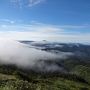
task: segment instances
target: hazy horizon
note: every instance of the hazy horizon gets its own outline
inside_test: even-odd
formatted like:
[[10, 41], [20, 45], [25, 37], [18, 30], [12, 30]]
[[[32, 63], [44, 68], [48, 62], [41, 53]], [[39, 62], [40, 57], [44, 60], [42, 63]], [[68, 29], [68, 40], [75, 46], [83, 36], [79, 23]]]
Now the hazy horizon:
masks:
[[87, 1], [83, 0], [74, 0], [76, 1], [68, 0], [58, 0], [54, 1], [50, 0], [1, 0], [0, 7], [0, 38], [5, 38], [17, 40], [27, 40], [40, 41], [44, 40], [51, 41], [63, 42], [82, 43], [90, 43], [90, 18], [89, 5], [90, 1], [88, 0]]

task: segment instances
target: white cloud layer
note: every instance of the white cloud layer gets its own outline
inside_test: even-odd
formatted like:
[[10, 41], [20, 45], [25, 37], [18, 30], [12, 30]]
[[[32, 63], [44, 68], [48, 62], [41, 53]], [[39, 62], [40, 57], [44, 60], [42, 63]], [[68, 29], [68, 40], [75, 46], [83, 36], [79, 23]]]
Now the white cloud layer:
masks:
[[[60, 55], [58, 55], [44, 51], [40, 50], [30, 47], [30, 44], [29, 46], [25, 44], [23, 44], [17, 41], [6, 39], [0, 39], [0, 65], [1, 63], [4, 64], [14, 64], [20, 67], [29, 68], [27, 69], [32, 68], [37, 66], [38, 67], [37, 70], [40, 69], [43, 71], [46, 69], [47, 71], [51, 71], [60, 70], [61, 66], [60, 68], [57, 64], [50, 64], [52, 65], [45, 64], [45, 60], [53, 60], [53, 61], [58, 59], [60, 60], [65, 59], [72, 55], [73, 55], [73, 53], [63, 52], [62, 51]], [[43, 70], [43, 66], [45, 67]], [[42, 59], [42, 63], [41, 61]]]
[[29, 6], [31, 7], [38, 4], [42, 3], [44, 0], [29, 0]]
[[[86, 43], [90, 43], [90, 33], [75, 32], [75, 31], [73, 32], [72, 30], [72, 32], [63, 28], [64, 27], [54, 25], [50, 25], [39, 23], [32, 23], [34, 24], [26, 25], [14, 25], [16, 24], [8, 25], [3, 25], [5, 24], [0, 25], [0, 38], [7, 38], [17, 40], [32, 40], [36, 41], [39, 40], [37, 41], [44, 40], [53, 41], [68, 42], [73, 42]], [[70, 27], [68, 24], [69, 28], [70, 28]], [[78, 28], [82, 27], [81, 28], [84, 26], [81, 27], [81, 26]], [[76, 25], [75, 28], [76, 30]], [[71, 27], [72, 29], [72, 26]], [[74, 26], [73, 27], [74, 29]]]
[[11, 3], [21, 8], [24, 6], [25, 7], [26, 6], [31, 7], [39, 4], [45, 1], [46, 0], [26, 0], [27, 3], [24, 2], [26, 1], [20, 0], [10, 0]]

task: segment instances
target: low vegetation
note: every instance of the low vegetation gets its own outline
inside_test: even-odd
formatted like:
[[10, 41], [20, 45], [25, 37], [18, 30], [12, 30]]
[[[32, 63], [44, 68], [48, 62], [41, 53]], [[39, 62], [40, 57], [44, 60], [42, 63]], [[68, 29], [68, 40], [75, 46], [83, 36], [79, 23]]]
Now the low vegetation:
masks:
[[81, 63], [80, 61], [76, 62], [76, 61], [69, 60], [67, 61], [63, 61], [62, 64], [65, 65], [69, 72], [67, 73], [61, 73], [63, 72], [56, 73], [58, 72], [50, 73], [44, 73], [40, 72], [38, 73], [31, 71], [26, 70], [15, 67], [17, 66], [11, 65], [0, 65], [0, 90], [90, 90], [90, 68], [89, 63], [87, 64], [83, 62]]

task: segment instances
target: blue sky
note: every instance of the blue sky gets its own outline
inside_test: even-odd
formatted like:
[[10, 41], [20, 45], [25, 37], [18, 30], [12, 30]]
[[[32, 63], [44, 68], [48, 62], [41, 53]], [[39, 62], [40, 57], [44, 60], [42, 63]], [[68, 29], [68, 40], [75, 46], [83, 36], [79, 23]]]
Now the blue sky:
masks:
[[0, 0], [0, 38], [8, 38], [18, 40], [37, 40], [41, 40], [45, 39], [51, 41], [71, 42], [86, 42], [90, 43], [90, 0]]

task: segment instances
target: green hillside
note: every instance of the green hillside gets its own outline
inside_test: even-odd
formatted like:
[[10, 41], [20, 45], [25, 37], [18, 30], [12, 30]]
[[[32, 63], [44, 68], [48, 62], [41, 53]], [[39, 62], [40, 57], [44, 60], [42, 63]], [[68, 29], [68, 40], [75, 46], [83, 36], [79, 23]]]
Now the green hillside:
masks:
[[14, 77], [14, 75], [7, 75], [1, 74], [0, 77], [2, 77], [2, 80], [0, 80], [0, 90], [90, 90], [90, 86], [88, 84], [80, 82], [77, 82], [72, 80], [64, 79], [66, 78], [56, 77], [51, 78], [49, 77], [43, 78], [39, 77], [35, 78], [34, 76], [34, 78], [32, 77], [31, 81], [28, 81], [24, 80]]
[[[78, 61], [78, 64], [75, 64], [75, 62], [68, 61], [64, 61], [64, 66], [65, 64], [70, 71], [70, 73], [54, 73], [48, 74], [50, 73], [36, 73], [32, 71], [31, 72], [25, 71], [21, 69], [16, 67], [13, 65], [0, 65], [0, 90], [90, 90], [90, 67], [88, 65], [83, 66], [83, 63], [82, 65], [78, 65], [80, 64]], [[69, 67], [73, 66], [72, 67], [72, 68]]]

